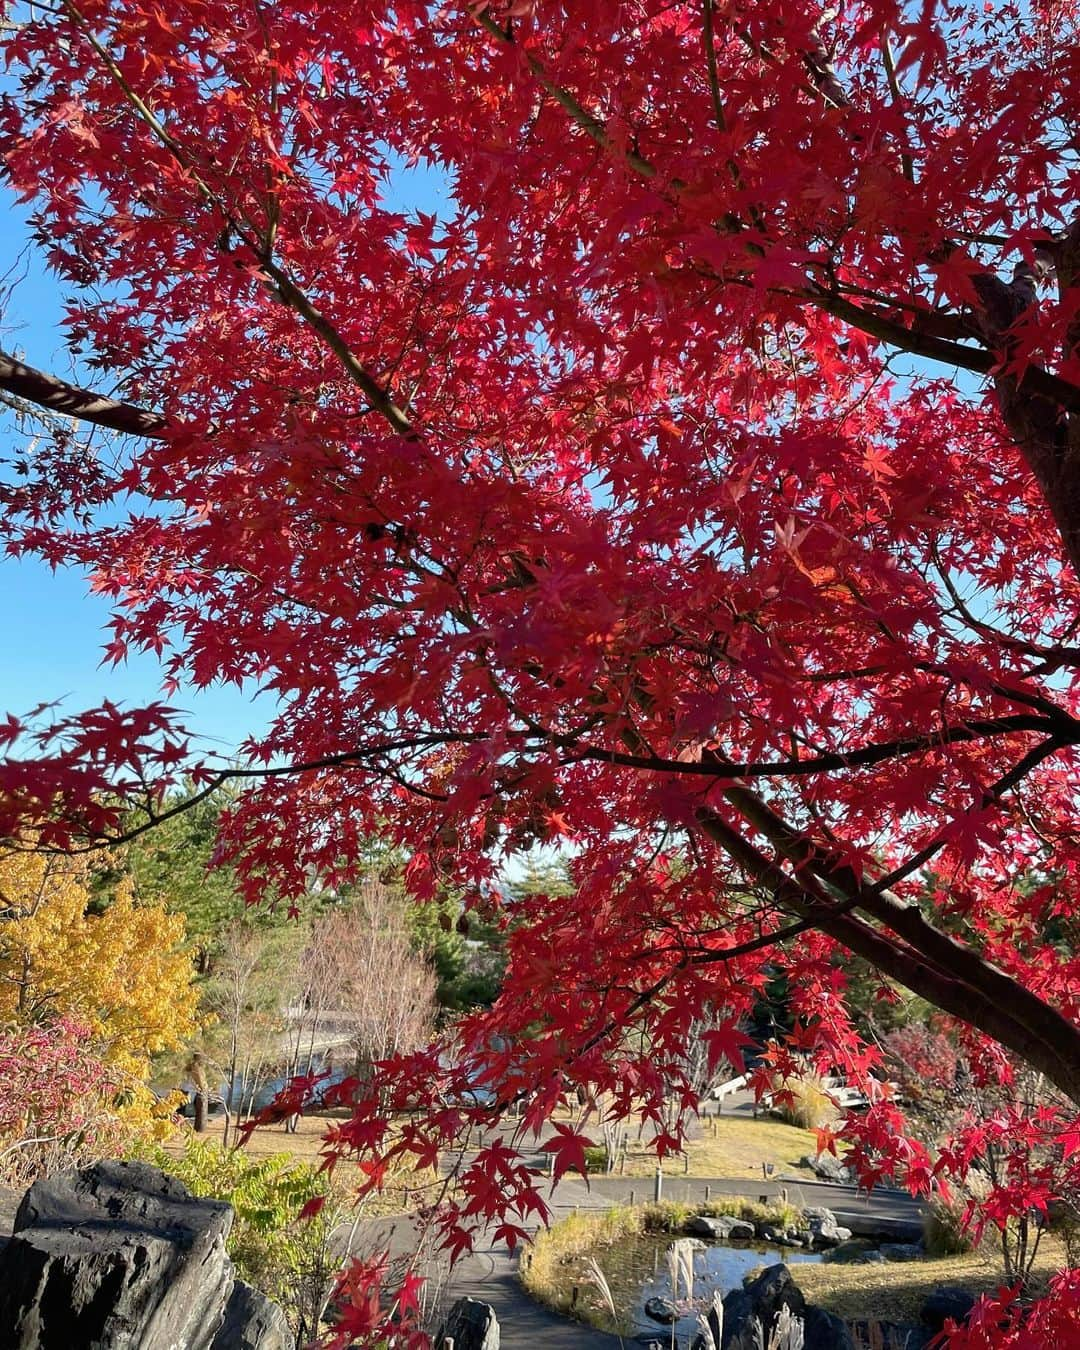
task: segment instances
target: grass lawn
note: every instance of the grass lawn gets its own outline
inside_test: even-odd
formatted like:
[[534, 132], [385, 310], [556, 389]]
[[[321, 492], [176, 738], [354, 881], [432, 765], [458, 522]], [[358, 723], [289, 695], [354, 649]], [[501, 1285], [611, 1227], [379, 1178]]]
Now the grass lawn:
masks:
[[[808, 1154], [812, 1156], [818, 1151], [815, 1133], [763, 1116], [756, 1120], [745, 1116], [707, 1117], [700, 1121], [701, 1137], [688, 1142], [686, 1151], [688, 1162], [686, 1176], [708, 1178], [761, 1179], [761, 1163], [773, 1163], [777, 1173], [792, 1173], [809, 1177], [813, 1173], [799, 1165], [799, 1159]], [[624, 1176], [653, 1176], [656, 1165], [655, 1154], [636, 1142], [631, 1133]], [[683, 1176], [686, 1163], [681, 1155], [665, 1161], [664, 1172], [673, 1177]]]
[[[297, 1160], [316, 1166], [320, 1166], [323, 1137], [328, 1122], [327, 1118], [318, 1116], [302, 1116], [296, 1133], [288, 1133], [280, 1123], [254, 1130], [244, 1147], [244, 1152], [253, 1158], [261, 1158], [287, 1153]], [[221, 1116], [213, 1116], [206, 1131], [199, 1138], [219, 1144], [223, 1137], [223, 1125]], [[167, 1151], [179, 1153], [183, 1151], [183, 1143], [187, 1130], [180, 1130], [163, 1144]], [[356, 1175], [355, 1164], [343, 1161], [336, 1170], [343, 1177]], [[235, 1136], [230, 1132], [230, 1143], [235, 1143]]]
[[[992, 1248], [982, 1252], [911, 1262], [863, 1265], [823, 1264], [790, 1266], [791, 1274], [809, 1302], [823, 1306], [845, 1320], [878, 1318], [883, 1321], [916, 1321], [925, 1299], [940, 1285], [958, 1285], [976, 1294], [995, 1291], [1005, 1281], [1000, 1258]], [[1064, 1244], [1051, 1237], [1043, 1239], [1035, 1267], [1036, 1282], [1044, 1280], [1066, 1264]]]

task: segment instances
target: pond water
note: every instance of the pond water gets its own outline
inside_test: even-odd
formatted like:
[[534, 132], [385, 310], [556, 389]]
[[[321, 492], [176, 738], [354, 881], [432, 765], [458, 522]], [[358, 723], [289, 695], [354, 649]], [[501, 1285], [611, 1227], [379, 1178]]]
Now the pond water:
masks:
[[[637, 1338], [654, 1339], [669, 1348], [673, 1329], [646, 1316], [643, 1305], [652, 1297], [670, 1300], [672, 1292], [666, 1252], [675, 1238], [671, 1235], [642, 1235], [621, 1240], [607, 1248], [592, 1252], [610, 1285], [615, 1304], [621, 1315], [621, 1333]], [[677, 1305], [683, 1314], [673, 1326], [677, 1345], [685, 1350], [697, 1333], [697, 1314], [710, 1306], [714, 1289], [724, 1293], [741, 1286], [744, 1277], [757, 1268], [782, 1262], [789, 1265], [821, 1262], [821, 1254], [797, 1248], [779, 1248], [759, 1241], [710, 1244], [694, 1253], [694, 1284], [692, 1305], [683, 1297]], [[573, 1277], [581, 1276], [578, 1296], [597, 1309], [600, 1305], [599, 1295], [586, 1283], [583, 1267]]]
[[[260, 1078], [256, 1090], [252, 1093], [252, 1084], [238, 1076], [234, 1081], [233, 1094], [234, 1107], [257, 1112], [269, 1105], [281, 1090], [289, 1084], [290, 1075], [279, 1075]], [[352, 1071], [351, 1066], [335, 1066], [325, 1063], [314, 1065], [314, 1072], [328, 1072], [328, 1077], [323, 1080], [322, 1086], [336, 1085], [349, 1077]], [[223, 1080], [219, 1085], [213, 1086], [214, 1095], [211, 1100], [209, 1115], [220, 1118], [223, 1105], [228, 1095], [228, 1084]], [[193, 1087], [190, 1083], [183, 1085], [189, 1099], [180, 1107], [180, 1114], [189, 1117], [193, 1115]]]

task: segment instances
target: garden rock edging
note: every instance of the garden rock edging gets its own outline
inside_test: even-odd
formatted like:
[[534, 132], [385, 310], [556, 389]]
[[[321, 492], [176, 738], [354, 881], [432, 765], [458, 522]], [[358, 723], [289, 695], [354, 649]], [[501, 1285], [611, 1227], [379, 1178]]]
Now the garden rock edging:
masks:
[[16, 1213], [14, 1232], [0, 1253], [0, 1344], [7, 1350], [217, 1350], [294, 1350], [294, 1341], [282, 1311], [262, 1294], [237, 1280], [224, 1245], [234, 1217], [231, 1207], [220, 1201], [196, 1198], [176, 1179], [145, 1163], [107, 1161], [37, 1181], [24, 1195]]
[[[765, 1344], [783, 1307], [803, 1321], [803, 1350], [855, 1350], [852, 1334], [840, 1319], [818, 1307], [809, 1305], [784, 1264], [771, 1266], [740, 1289], [732, 1290], [723, 1299], [723, 1328], [720, 1337], [715, 1313], [710, 1312], [707, 1317], [714, 1344], [720, 1350], [757, 1350], [761, 1343], [758, 1327], [763, 1331]], [[707, 1350], [708, 1339], [700, 1335], [692, 1342], [692, 1350]]]

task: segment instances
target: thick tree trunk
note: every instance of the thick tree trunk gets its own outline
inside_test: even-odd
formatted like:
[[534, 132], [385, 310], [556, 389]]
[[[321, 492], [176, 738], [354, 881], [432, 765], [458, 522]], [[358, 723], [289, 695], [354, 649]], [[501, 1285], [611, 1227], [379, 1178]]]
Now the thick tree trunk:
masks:
[[[1072, 1100], [1080, 1104], [1080, 1029], [1023, 985], [928, 923], [917, 907], [857, 882], [849, 871], [822, 858], [806, 861], [814, 846], [780, 820], [755, 795], [737, 787], [727, 794], [730, 800], [782, 855], [791, 857], [796, 848], [801, 855], [797, 878], [786, 872], [716, 813], [703, 809], [697, 813], [698, 825], [757, 881], [769, 887], [783, 907], [807, 919], [853, 953], [937, 1007], [990, 1036], [1039, 1071]], [[854, 912], [859, 909], [882, 926], [878, 929]]]

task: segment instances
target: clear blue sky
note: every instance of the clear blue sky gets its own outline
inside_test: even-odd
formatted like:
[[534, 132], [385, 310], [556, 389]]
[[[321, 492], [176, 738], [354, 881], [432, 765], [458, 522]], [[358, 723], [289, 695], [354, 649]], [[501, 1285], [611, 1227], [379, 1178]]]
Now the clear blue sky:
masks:
[[[153, 656], [133, 655], [120, 667], [100, 667], [109, 607], [105, 599], [90, 594], [86, 575], [77, 569], [53, 571], [37, 559], [5, 557], [0, 544], [0, 628], [5, 656], [0, 663], [0, 718], [9, 712], [19, 716], [41, 702], [63, 699], [66, 711], [76, 712], [107, 698], [134, 706], [160, 699], [161, 670]], [[70, 379], [81, 375], [64, 348], [62, 326], [64, 295], [59, 280], [46, 269], [30, 241], [25, 219], [29, 208], [19, 206], [9, 191], [0, 186], [0, 347], [14, 349], [30, 363]], [[169, 702], [190, 713], [185, 724], [224, 752], [264, 726], [274, 710], [267, 697], [255, 699], [256, 691], [212, 686], [204, 691], [184, 690]], [[438, 172], [422, 167], [396, 170], [386, 198], [395, 210], [446, 211], [448, 203], [446, 181]], [[5, 456], [17, 434], [12, 419], [0, 409], [0, 448]]]

